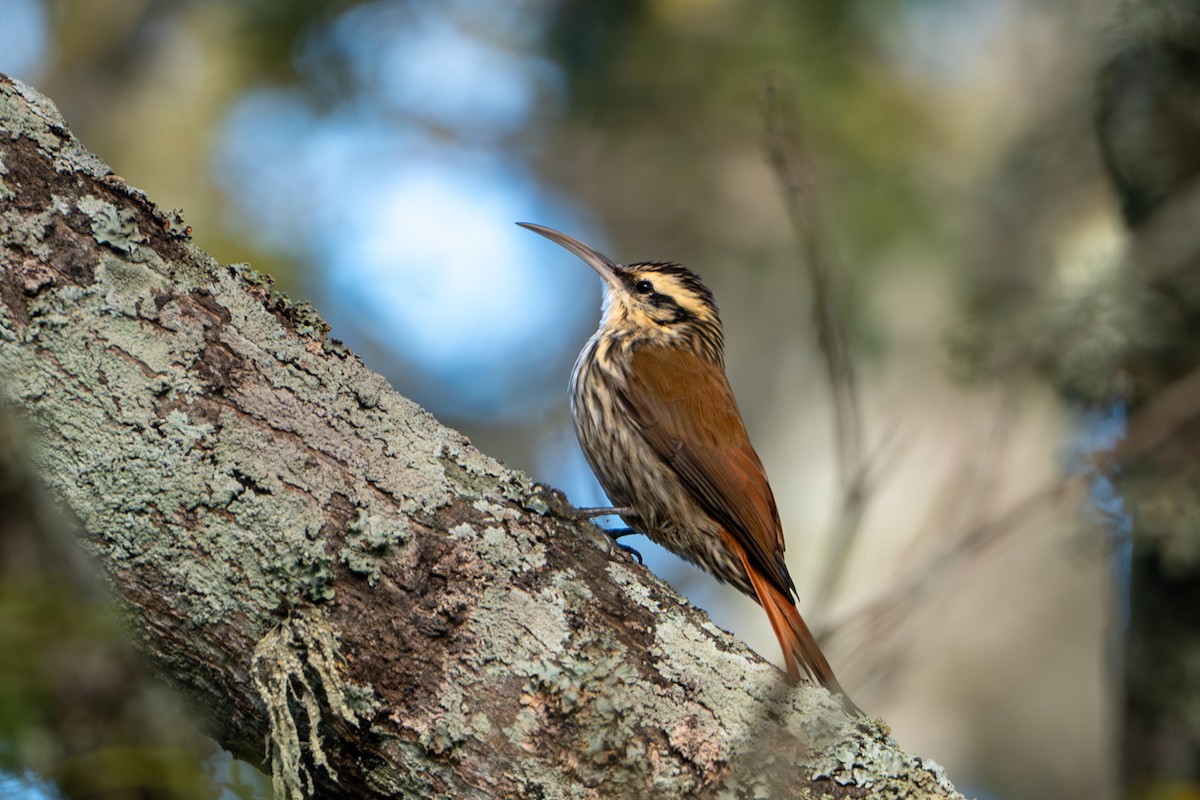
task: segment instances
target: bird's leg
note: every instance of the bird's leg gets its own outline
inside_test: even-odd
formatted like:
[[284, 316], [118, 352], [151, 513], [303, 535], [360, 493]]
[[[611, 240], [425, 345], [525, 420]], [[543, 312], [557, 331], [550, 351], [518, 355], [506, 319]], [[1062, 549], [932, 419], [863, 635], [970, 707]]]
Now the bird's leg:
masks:
[[[632, 509], [628, 507], [595, 507], [572, 509], [573, 515], [580, 519], [593, 519], [608, 516], [621, 516], [625, 514], [632, 513]], [[610, 543], [630, 554], [640, 565], [644, 565], [644, 560], [640, 553], [634, 548], [629, 546], [620, 544], [617, 540], [622, 537], [639, 533], [639, 531], [626, 527], [609, 529], [601, 527], [602, 531], [608, 536]]]

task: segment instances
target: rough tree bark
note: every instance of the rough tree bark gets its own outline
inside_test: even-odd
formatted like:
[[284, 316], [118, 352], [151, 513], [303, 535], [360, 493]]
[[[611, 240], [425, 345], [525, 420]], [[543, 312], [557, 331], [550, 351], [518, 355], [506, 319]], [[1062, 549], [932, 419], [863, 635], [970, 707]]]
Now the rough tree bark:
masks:
[[214, 739], [246, 761], [271, 763], [278, 793], [291, 797], [584, 797], [590, 796], [957, 797], [938, 767], [900, 751], [880, 720], [852, 722], [823, 689], [787, 687], [781, 674], [585, 526], [565, 517], [562, 496], [495, 462], [392, 389], [335, 340], [313, 308], [290, 302], [245, 265], [220, 265], [192, 245], [177, 215], [164, 213], [79, 145], [51, 103], [28, 87], [0, 76], [0, 392], [36, 430], [35, 464], [43, 479], [82, 521], [85, 542], [126, 607], [132, 632], [153, 665], [202, 711]]
[[33, 474], [12, 416], [0, 405], [0, 737], [0, 797], [22, 795], [12, 787], [12, 775], [37, 775], [70, 800], [215, 800], [216, 789], [203, 764], [214, 748], [193, 723], [188, 709], [154, 677], [122, 631], [114, 605], [93, 564], [79, 546], [76, 525]]

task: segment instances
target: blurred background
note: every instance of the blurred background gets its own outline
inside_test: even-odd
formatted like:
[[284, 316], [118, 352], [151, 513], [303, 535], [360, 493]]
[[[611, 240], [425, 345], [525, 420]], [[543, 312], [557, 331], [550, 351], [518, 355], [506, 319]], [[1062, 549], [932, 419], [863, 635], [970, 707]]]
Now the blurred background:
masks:
[[[311, 301], [366, 363], [486, 451], [588, 506], [605, 503], [571, 432], [566, 387], [574, 357], [599, 320], [600, 280], [570, 254], [512, 223], [529, 220], [565, 230], [620, 261], [678, 260], [713, 288], [726, 325], [728, 373], [780, 504], [802, 611], [823, 637], [840, 679], [862, 707], [888, 721], [902, 747], [941, 763], [963, 793], [984, 798], [1104, 798], [1114, 787], [1116, 637], [1122, 616], [1122, 502], [1088, 464], [1121, 436], [1121, 408], [1070, 401], [1103, 393], [1107, 318], [1093, 299], [1119, 263], [1124, 235], [1091, 131], [1095, 73], [1109, 46], [1114, 0], [906, 0], [822, 2], [495, 0], [0, 0], [0, 69], [52, 97], [81, 141], [162, 208], [181, 208], [198, 244], [224, 262], [248, 261], [294, 297]], [[639, 538], [630, 540], [653, 570], [768, 658], [780, 661], [766, 618], [755, 605]], [[1073, 344], [1052, 322], [1077, 306], [1098, 321], [1087, 341]], [[40, 796], [43, 790], [14, 775], [0, 795]]]

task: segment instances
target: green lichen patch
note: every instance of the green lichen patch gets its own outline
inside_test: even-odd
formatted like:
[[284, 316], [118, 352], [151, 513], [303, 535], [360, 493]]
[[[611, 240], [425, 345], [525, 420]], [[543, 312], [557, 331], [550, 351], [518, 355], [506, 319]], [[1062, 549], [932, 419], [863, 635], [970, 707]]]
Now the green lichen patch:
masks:
[[[7, 210], [0, 218], [0, 231], [13, 250], [19, 248], [35, 258], [45, 261], [51, 258], [52, 248], [46, 241], [47, 237], [54, 229], [56, 219], [66, 216], [70, 211], [69, 205], [61, 197], [51, 195], [50, 202], [40, 212], [29, 213], [24, 217], [14, 209]], [[23, 287], [28, 295], [36, 295], [41, 289], [54, 284], [54, 276], [46, 274], [38, 284]]]
[[468, 462], [464, 463], [451, 448], [444, 447], [437, 457], [447, 477], [454, 485], [458, 494], [468, 499], [474, 499], [495, 496], [498, 492], [500, 485], [499, 475], [495, 472], [487, 469], [478, 464]]
[[127, 254], [132, 253], [137, 245], [144, 243], [146, 239], [141, 233], [136, 223], [137, 215], [132, 209], [126, 208], [119, 210], [110, 203], [91, 195], [87, 195], [76, 202], [76, 207], [89, 218], [92, 234], [97, 242], [119, 252]]
[[354, 354], [347, 345], [341, 340], [327, 335], [322, 341], [322, 346], [325, 352], [342, 357], [348, 357]]
[[236, 262], [226, 266], [225, 269], [246, 285], [269, 290], [274, 284], [274, 279], [268, 274], [257, 271], [247, 262]]
[[170, 236], [174, 238], [187, 239], [191, 238], [192, 230], [191, 226], [187, 225], [185, 221], [182, 209], [173, 209], [168, 212], [163, 212], [163, 227], [165, 232]]
[[539, 515], [546, 515], [556, 508], [560, 509], [569, 507], [569, 503], [561, 492], [543, 484], [533, 482], [520, 473], [509, 473], [499, 487], [501, 493], [504, 497], [517, 503], [522, 507]]
[[280, 553], [274, 558], [268, 558], [263, 564], [268, 583], [278, 595], [281, 607], [289, 607], [308, 601], [316, 602], [333, 600], [336, 594], [333, 584], [334, 577], [333, 558], [326, 554], [306, 548]]
[[484, 527], [475, 544], [475, 551], [488, 563], [507, 569], [514, 575], [542, 569], [547, 564], [545, 550], [534, 533], [520, 526], [492, 526]]
[[[372, 698], [369, 690], [347, 684], [342, 679], [336, 639], [321, 614], [308, 609], [286, 620], [263, 637], [255, 648], [252, 660], [252, 672], [256, 690], [266, 709], [269, 721], [269, 746], [275, 797], [279, 800], [303, 800], [313, 794], [314, 784], [305, 751], [313, 768], [323, 768], [335, 781], [338, 777], [325, 756], [322, 737], [322, 708], [352, 725], [357, 725]], [[302, 744], [296, 712], [302, 712], [308, 732], [307, 748]]]
[[622, 588], [628, 598], [655, 614], [661, 611], [661, 605], [652, 597], [650, 586], [626, 564], [616, 561], [610, 561], [607, 567], [609, 577]]
[[644, 690], [637, 670], [627, 663], [625, 651], [615, 651], [587, 658], [570, 653], [547, 655], [532, 662], [529, 693], [545, 698], [553, 712], [565, 721], [564, 726], [577, 740], [581, 762], [579, 770], [581, 780], [589, 781], [606, 766], [620, 763], [621, 769], [606, 776], [608, 783], [619, 782], [634, 786], [643, 784], [649, 775], [644, 743], [629, 734], [628, 724], [635, 711], [645, 701], [640, 696]]
[[332, 328], [323, 318], [317, 310], [311, 303], [304, 301], [293, 302], [283, 293], [276, 293], [279, 305], [293, 325], [296, 332], [303, 336], [318, 340], [322, 339]]
[[955, 791], [942, 767], [931, 761], [902, 752], [880, 721], [868, 721], [859, 725], [853, 734], [818, 753], [809, 762], [815, 780], [827, 779], [842, 786], [853, 786], [869, 790], [871, 797], [886, 800], [904, 800], [921, 794], [923, 790], [930, 795], [958, 798], [963, 797]]
[[133, 321], [139, 318], [138, 303], [156, 294], [165, 295], [170, 288], [167, 280], [154, 267], [159, 266], [140, 263], [105, 252], [96, 268], [96, 279], [106, 286], [108, 293], [107, 299], [114, 311], [119, 311], [125, 314]]
[[490, 678], [501, 679], [511, 675], [517, 669], [531, 675], [535, 671], [534, 664], [547, 653], [564, 651], [571, 636], [566, 609], [567, 604], [561, 594], [547, 589], [532, 595], [519, 586], [497, 583], [485, 589], [479, 601], [480, 617], [490, 621], [487, 628], [478, 632], [477, 638], [481, 648], [478, 659], [482, 672]]
[[510, 743], [525, 749], [531, 749], [534, 736], [542, 727], [542, 722], [539, 716], [533, 709], [527, 707], [520, 709], [514, 717], [512, 722], [504, 731]]
[[464, 743], [486, 736], [491, 730], [491, 722], [485, 714], [471, 708], [462, 685], [471, 683], [471, 675], [456, 675], [441, 683], [436, 694], [437, 708], [431, 713], [406, 720], [406, 724], [418, 733], [418, 742], [430, 755], [441, 756], [452, 753]]
[[330, 351], [347, 353], [346, 346], [339, 341], [325, 339], [332, 328], [324, 319], [315, 306], [306, 301], [295, 301], [287, 293], [273, 289], [274, 280], [271, 276], [257, 271], [247, 263], [240, 262], [225, 266], [225, 271], [234, 277], [247, 287], [272, 310], [288, 321], [293, 329], [302, 336], [323, 342]]
[[415, 532], [406, 518], [376, 514], [365, 508], [360, 508], [357, 515], [347, 526], [346, 539], [338, 558], [354, 572], [366, 576], [370, 585], [374, 586], [381, 574], [382, 558], [392, 547], [402, 547], [412, 542]]

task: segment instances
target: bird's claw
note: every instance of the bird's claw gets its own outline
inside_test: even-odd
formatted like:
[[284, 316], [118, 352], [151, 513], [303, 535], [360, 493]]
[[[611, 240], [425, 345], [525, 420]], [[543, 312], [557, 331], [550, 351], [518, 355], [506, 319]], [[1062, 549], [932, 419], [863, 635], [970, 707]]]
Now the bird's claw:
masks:
[[628, 553], [639, 565], [644, 566], [644, 559], [638, 550], [630, 546], [616, 543], [616, 547]]
[[625, 528], [602, 529], [610, 541], [610, 544], [626, 552], [640, 565], [644, 565], [644, 560], [640, 552], [631, 546], [620, 544], [619, 539], [630, 535], [634, 535], [640, 533], [632, 528], [624, 527]]

